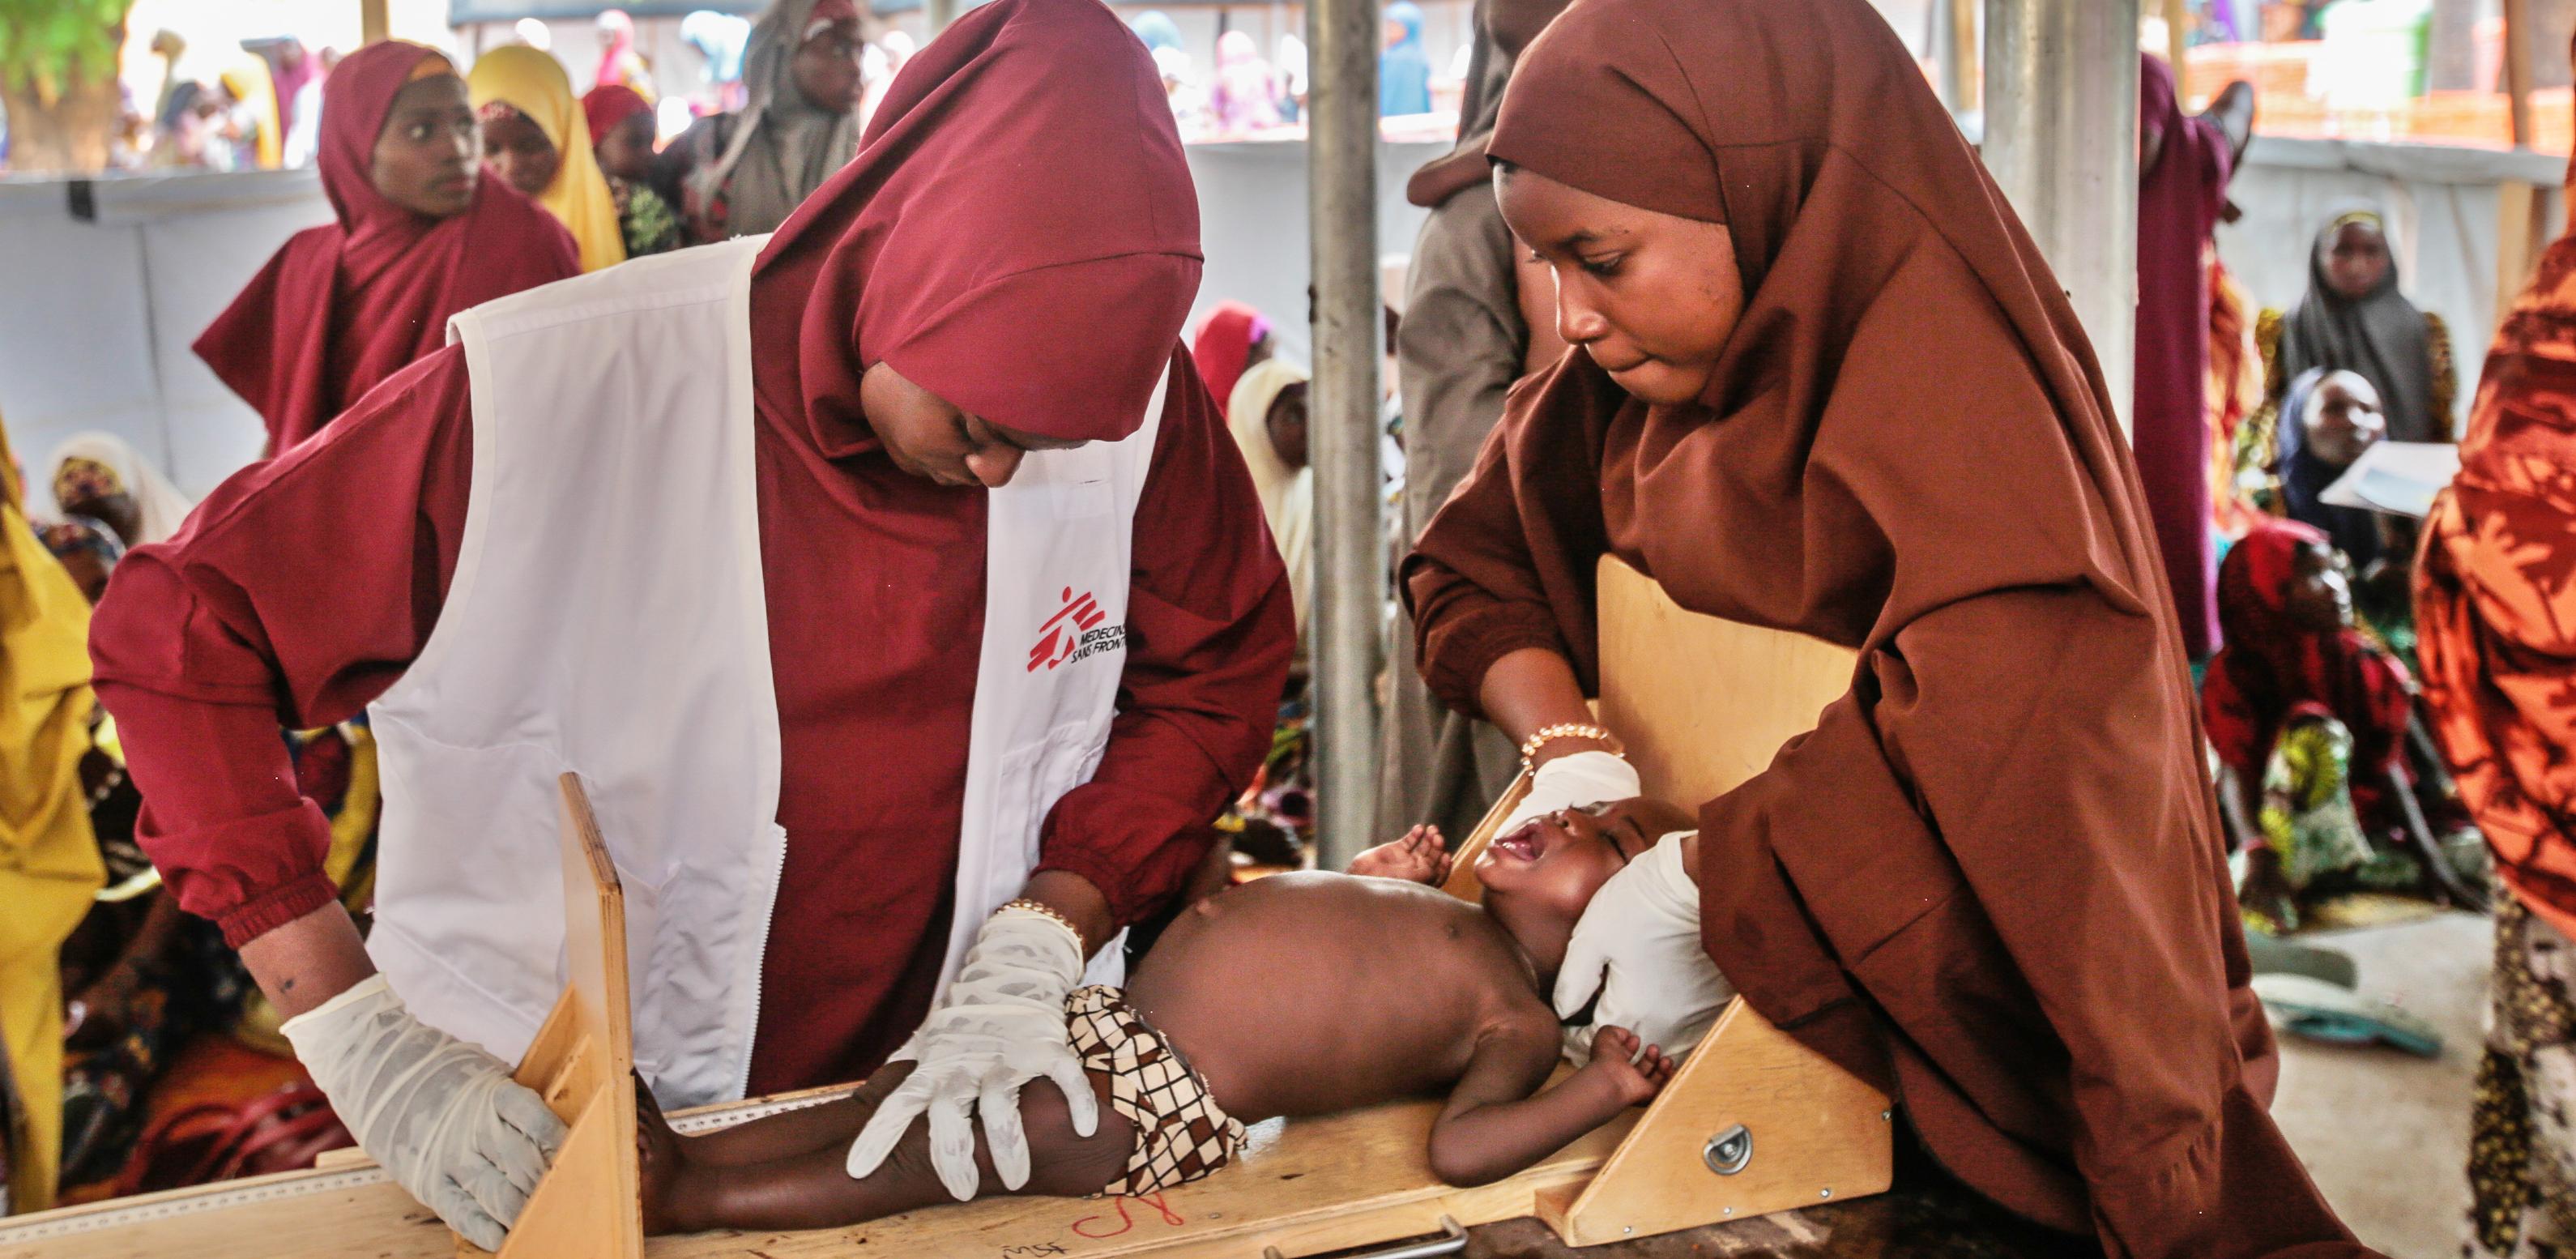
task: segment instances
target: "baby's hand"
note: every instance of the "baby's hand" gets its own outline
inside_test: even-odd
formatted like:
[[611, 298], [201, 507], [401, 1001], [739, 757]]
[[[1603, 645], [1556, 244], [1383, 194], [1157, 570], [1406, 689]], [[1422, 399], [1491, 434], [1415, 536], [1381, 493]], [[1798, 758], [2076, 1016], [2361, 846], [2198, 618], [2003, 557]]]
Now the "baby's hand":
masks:
[[1592, 1042], [1592, 1056], [1581, 1072], [1601, 1076], [1620, 1098], [1622, 1107], [1640, 1104], [1654, 1097], [1673, 1075], [1676, 1064], [1654, 1045], [1644, 1045], [1642, 1055], [1638, 1053], [1641, 1043], [1635, 1033], [1619, 1026], [1602, 1026]]
[[1417, 824], [1402, 838], [1365, 851], [1355, 858], [1347, 872], [1353, 875], [1390, 878], [1425, 884], [1437, 885], [1446, 881], [1451, 869], [1451, 857], [1444, 847], [1438, 827]]

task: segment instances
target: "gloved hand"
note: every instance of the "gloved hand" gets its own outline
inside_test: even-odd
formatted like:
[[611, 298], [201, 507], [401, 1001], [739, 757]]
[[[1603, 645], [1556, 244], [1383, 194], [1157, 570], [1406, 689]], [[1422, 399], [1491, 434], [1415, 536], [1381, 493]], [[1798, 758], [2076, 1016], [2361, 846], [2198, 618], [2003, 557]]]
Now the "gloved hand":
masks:
[[1635, 768], [1613, 752], [1587, 751], [1566, 755], [1540, 765], [1534, 773], [1531, 788], [1520, 804], [1507, 816], [1495, 834], [1508, 835], [1533, 818], [1562, 809], [1587, 807], [1605, 802], [1635, 797], [1643, 792]]
[[1600, 991], [1589, 1026], [1567, 1034], [1569, 1052], [1579, 1044], [1587, 1056], [1593, 1027], [1622, 1026], [1677, 1060], [1693, 1049], [1735, 993], [1703, 948], [1700, 934], [1699, 889], [1685, 868], [1684, 847], [1692, 832], [1670, 833], [1612, 877], [1597, 892], [1577, 923], [1554, 988], [1554, 1006], [1562, 1018], [1575, 1015]]
[[1063, 1004], [1083, 972], [1080, 939], [1050, 915], [1007, 906], [984, 924], [956, 979], [921, 1027], [889, 1060], [917, 1062], [914, 1071], [886, 1097], [850, 1147], [846, 1167], [852, 1178], [867, 1176], [881, 1164], [916, 1119], [927, 1112], [932, 1163], [946, 1189], [960, 1201], [972, 1199], [978, 1185], [970, 1111], [980, 1110], [990, 1154], [1006, 1189], [1020, 1189], [1030, 1176], [1030, 1155], [1017, 1102], [1022, 1085], [1041, 1076], [1054, 1080], [1065, 1096], [1074, 1130], [1086, 1138], [1098, 1129], [1097, 1100], [1067, 1031]]
[[496, 1251], [564, 1138], [566, 1128], [535, 1093], [511, 1080], [509, 1068], [486, 1052], [415, 1019], [380, 974], [284, 1024], [281, 1029], [348, 1129], [398, 1183], [478, 1247]]

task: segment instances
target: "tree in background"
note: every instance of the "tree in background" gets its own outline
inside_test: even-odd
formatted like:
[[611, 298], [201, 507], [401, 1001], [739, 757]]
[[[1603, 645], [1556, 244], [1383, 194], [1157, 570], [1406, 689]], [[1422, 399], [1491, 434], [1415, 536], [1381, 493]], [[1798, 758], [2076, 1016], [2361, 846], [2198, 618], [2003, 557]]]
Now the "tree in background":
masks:
[[0, 0], [0, 107], [5, 107], [8, 133], [7, 170], [94, 172], [105, 169], [121, 112], [118, 60], [131, 0]]

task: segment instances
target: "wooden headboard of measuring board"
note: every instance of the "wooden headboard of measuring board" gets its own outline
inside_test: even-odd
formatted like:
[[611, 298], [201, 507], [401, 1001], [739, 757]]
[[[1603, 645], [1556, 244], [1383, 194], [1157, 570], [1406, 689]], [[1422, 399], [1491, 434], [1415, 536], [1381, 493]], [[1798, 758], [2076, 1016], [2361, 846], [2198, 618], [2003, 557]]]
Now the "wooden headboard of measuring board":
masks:
[[[1891, 1177], [1892, 1133], [1888, 1099], [1771, 1026], [1738, 997], [1595, 1178], [1579, 1191], [1540, 1195], [1538, 1211], [1570, 1245], [1589, 1245], [1884, 1191]], [[1597, 571], [1602, 723], [1620, 735], [1647, 794], [1692, 809], [1766, 769], [1785, 742], [1813, 728], [1822, 709], [1848, 691], [1857, 662], [1854, 651], [1801, 635], [1732, 622], [1682, 609], [1656, 582], [1614, 556], [1604, 556]], [[1475, 858], [1529, 787], [1525, 773], [1458, 849], [1447, 891], [1471, 900], [1482, 896], [1472, 870]]]

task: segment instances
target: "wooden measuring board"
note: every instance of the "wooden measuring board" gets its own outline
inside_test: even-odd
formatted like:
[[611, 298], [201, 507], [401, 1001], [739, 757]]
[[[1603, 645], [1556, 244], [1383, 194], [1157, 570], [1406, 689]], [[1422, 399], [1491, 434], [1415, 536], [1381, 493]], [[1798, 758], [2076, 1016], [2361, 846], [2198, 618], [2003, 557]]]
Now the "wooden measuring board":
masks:
[[[893, 1256], [908, 1259], [1255, 1259], [1270, 1247], [1294, 1258], [1392, 1238], [1439, 1233], [1444, 1215], [1469, 1225], [1529, 1215], [1535, 1192], [1581, 1185], [1609, 1158], [1632, 1119], [1613, 1122], [1509, 1181], [1462, 1191], [1442, 1184], [1427, 1167], [1427, 1135], [1440, 1103], [1424, 1100], [1319, 1120], [1256, 1125], [1243, 1156], [1218, 1174], [1168, 1193], [1137, 1199], [1001, 1198], [934, 1208], [843, 1229], [771, 1233], [721, 1232], [647, 1240], [646, 1259], [818, 1259], [823, 1256]], [[142, 1198], [24, 1218], [39, 1225], [85, 1214], [141, 1216], [106, 1227], [66, 1234], [0, 1227], [0, 1259], [344, 1259], [445, 1259], [456, 1252], [449, 1231], [372, 1167], [354, 1171], [289, 1173], [210, 1189], [155, 1195], [161, 1208], [225, 1194], [242, 1199], [219, 1207], [158, 1216]], [[357, 1186], [298, 1193], [296, 1182], [353, 1176], [377, 1178]], [[580, 1245], [554, 1253], [570, 1259], [604, 1259], [615, 1251]]]
[[[1651, 1105], [1601, 1172], [1581, 1187], [1538, 1191], [1536, 1213], [1571, 1246], [1595, 1245], [1883, 1192], [1892, 1179], [1892, 1112], [1887, 1097], [1779, 1031], [1737, 997]], [[1849, 689], [1856, 653], [1817, 639], [1720, 620], [1681, 609], [1655, 582], [1613, 556], [1598, 567], [1602, 724], [1621, 734], [1646, 794], [1690, 807], [1734, 789], [1767, 767], [1783, 744], [1813, 728], [1821, 711]], [[1475, 899], [1474, 859], [1529, 788], [1524, 774], [1457, 851], [1446, 891]]]
[[[524, 1055], [513, 1078], [539, 1095], [568, 1128], [554, 1159], [498, 1254], [503, 1259], [541, 1259], [578, 1254], [610, 1259], [639, 1259], [643, 1242], [626, 928], [620, 881], [587, 797], [575, 774], [559, 778], [562, 814], [560, 854], [566, 915], [567, 986]], [[476, 1259], [491, 1254], [459, 1238], [454, 1248], [461, 1259]]]
[[[1427, 1137], [1438, 1101], [1407, 1102], [1324, 1119], [1257, 1125], [1242, 1157], [1210, 1178], [1143, 1199], [1004, 1198], [935, 1208], [844, 1229], [786, 1233], [719, 1233], [648, 1239], [646, 1259], [797, 1259], [847, 1255], [969, 1259], [1249, 1259], [1274, 1250], [1286, 1259], [1442, 1232], [1445, 1220], [1469, 1226], [1536, 1214], [1578, 1247], [1879, 1193], [1888, 1186], [1892, 1141], [1886, 1100], [1735, 1002], [1650, 1108], [1618, 1119], [1515, 1177], [1471, 1190], [1443, 1185], [1427, 1166]], [[1686, 613], [1634, 569], [1605, 559], [1600, 576], [1604, 721], [1622, 733], [1649, 793], [1692, 804], [1740, 785], [1849, 686], [1853, 654], [1825, 643]], [[457, 1252], [446, 1228], [373, 1167], [357, 1164], [75, 1208], [0, 1223], [0, 1259], [302, 1259], [364, 1254], [382, 1259], [446, 1259]], [[677, 1113], [673, 1125], [689, 1131], [842, 1094], [843, 1088]], [[1461, 848], [1449, 891], [1476, 897], [1471, 860], [1521, 794], [1518, 783]], [[569, 1248], [515, 1253], [614, 1258], [619, 1239], [605, 1232], [578, 1236]], [[1716, 1172], [1738, 1148], [1716, 1141], [1741, 1126], [1750, 1140], [1739, 1172]], [[623, 1169], [579, 1173], [605, 1197], [617, 1193]], [[550, 1224], [522, 1217], [522, 1237]]]

